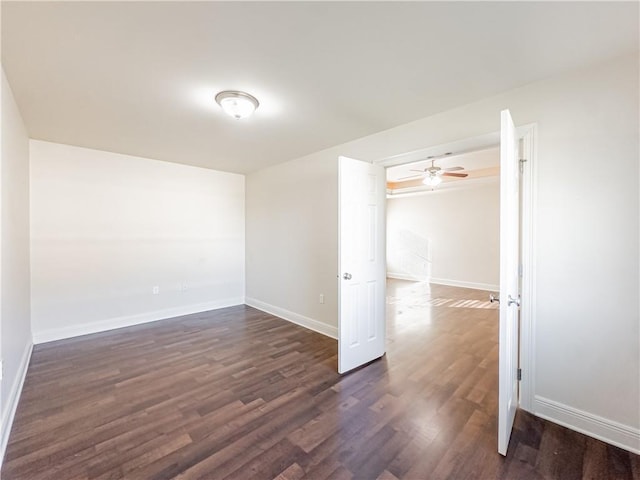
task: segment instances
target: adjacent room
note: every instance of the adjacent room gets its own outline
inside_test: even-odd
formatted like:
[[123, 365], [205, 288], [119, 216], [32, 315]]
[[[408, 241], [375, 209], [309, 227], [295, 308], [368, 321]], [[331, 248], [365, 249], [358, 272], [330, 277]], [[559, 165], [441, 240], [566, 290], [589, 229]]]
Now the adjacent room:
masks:
[[[491, 295], [498, 296], [499, 287], [500, 197], [500, 152], [498, 146], [462, 153], [447, 152], [439, 157], [425, 155], [425, 160], [401, 164], [386, 169], [387, 185], [386, 259], [387, 265], [387, 303], [396, 321], [396, 328], [416, 329], [416, 324], [431, 325], [439, 313], [455, 309], [466, 322], [460, 329], [469, 332], [478, 327], [470, 322], [486, 320], [494, 337], [485, 338], [490, 344], [497, 342], [498, 303], [489, 301]], [[482, 317], [468, 309], [490, 309]]]
[[[215, 479], [640, 478], [640, 6], [632, 2], [28, 2], [0, 2], [2, 54], [0, 193], [0, 458], [2, 479], [197, 478]], [[500, 235], [504, 232], [505, 182], [500, 178], [505, 162], [504, 120], [507, 110], [525, 147], [508, 151], [523, 192], [518, 297], [505, 300]], [[514, 344], [518, 362], [505, 371], [500, 318], [506, 305], [523, 318]], [[347, 263], [360, 256], [375, 258], [375, 278], [388, 279], [386, 290], [358, 275], [367, 265]], [[375, 196], [379, 202], [346, 217], [345, 205]], [[509, 376], [516, 392], [505, 403], [503, 379]], [[361, 181], [346, 174], [346, 164], [362, 168]], [[514, 416], [504, 438], [504, 403]], [[344, 248], [362, 226], [369, 235]]]
[[[488, 290], [499, 290], [499, 216], [500, 210], [499, 147], [493, 147], [488, 149], [456, 155], [451, 153], [442, 158], [409, 163], [387, 169], [387, 276], [391, 278], [427, 282]], [[430, 186], [431, 178], [435, 178], [435, 184]]]

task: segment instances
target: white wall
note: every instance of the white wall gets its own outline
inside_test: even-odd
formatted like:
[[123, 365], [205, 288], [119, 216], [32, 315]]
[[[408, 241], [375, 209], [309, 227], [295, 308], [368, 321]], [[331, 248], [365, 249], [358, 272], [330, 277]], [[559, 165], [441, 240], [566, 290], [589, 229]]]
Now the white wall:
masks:
[[[259, 171], [247, 177], [247, 241], [246, 245], [247, 275], [246, 303], [334, 337], [337, 335], [336, 303], [337, 227], [337, 157], [324, 162], [309, 162], [301, 160]], [[319, 300], [321, 294], [325, 296], [325, 303], [321, 304]]]
[[[538, 145], [536, 201], [535, 362], [523, 375], [534, 375], [535, 411], [539, 414], [640, 452], [640, 371], [639, 194], [638, 53], [527, 86], [251, 174], [247, 180], [247, 295], [329, 325], [336, 325], [337, 217], [335, 194], [338, 155], [371, 160], [498, 131], [500, 109], [509, 108], [517, 125], [538, 122]], [[308, 298], [321, 291], [327, 295], [329, 309], [322, 309]], [[271, 212], [274, 224], [260, 223], [259, 212]], [[299, 245], [294, 256], [281, 245], [293, 243], [294, 234]], [[318, 170], [329, 193], [316, 188]], [[274, 191], [275, 199], [264, 194]]]
[[[32, 321], [35, 343], [231, 305], [244, 303], [244, 176], [170, 163], [70, 146], [31, 140], [31, 189]], [[159, 286], [159, 294], [153, 294], [153, 286]]]
[[495, 290], [499, 289], [499, 219], [500, 197], [499, 180], [495, 178], [482, 183], [472, 184], [466, 188], [453, 188], [436, 190], [413, 195], [387, 199], [387, 272], [390, 277], [414, 279], [463, 287]]
[[30, 318], [29, 235], [29, 142], [25, 128], [3, 69], [2, 73], [1, 156], [0, 176], [1, 180], [0, 265], [0, 288], [1, 292], [0, 309], [0, 351], [3, 364], [3, 376], [0, 382], [0, 410], [1, 414], [0, 447], [0, 461], [3, 456], [29, 359], [32, 345]]

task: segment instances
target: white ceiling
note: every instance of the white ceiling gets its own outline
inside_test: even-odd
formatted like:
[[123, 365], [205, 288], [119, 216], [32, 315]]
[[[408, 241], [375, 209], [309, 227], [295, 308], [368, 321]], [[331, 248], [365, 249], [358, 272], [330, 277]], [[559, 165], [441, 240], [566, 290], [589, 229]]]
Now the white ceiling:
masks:
[[[621, 3], [419, 2], [216, 3], [210, 2], [2, 2], [2, 63], [32, 138], [236, 172], [245, 173], [383, 130], [584, 65], [638, 50], [638, 2]], [[242, 89], [258, 97], [262, 105], [251, 119], [238, 122], [222, 113], [212, 99], [222, 89]]]

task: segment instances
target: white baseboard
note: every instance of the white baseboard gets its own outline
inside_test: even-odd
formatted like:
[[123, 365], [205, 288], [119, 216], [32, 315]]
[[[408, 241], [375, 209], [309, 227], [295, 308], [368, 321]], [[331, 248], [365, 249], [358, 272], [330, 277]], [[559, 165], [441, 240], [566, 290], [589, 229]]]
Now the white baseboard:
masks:
[[534, 401], [534, 414], [550, 421], [624, 449], [640, 455], [640, 429], [621, 424], [616, 422], [536, 395]]
[[481, 290], [490, 291], [499, 291], [499, 285], [490, 284], [486, 283], [481, 283], [461, 281], [455, 280], [436, 278], [431, 277], [428, 281], [430, 283], [442, 285], [458, 287]]
[[499, 285], [454, 280], [429, 277], [414, 275], [403, 273], [387, 272], [387, 278], [420, 282], [425, 282], [442, 285], [466, 288], [490, 291], [499, 291]]
[[237, 297], [196, 304], [188, 305], [133, 315], [114, 318], [84, 324], [74, 325], [58, 328], [39, 331], [33, 333], [34, 343], [37, 344], [115, 329], [130, 326], [166, 319], [179, 316], [197, 313], [243, 304], [245, 299], [241, 297]]
[[245, 297], [245, 304], [293, 323], [337, 340], [338, 334], [337, 327], [331, 326], [319, 321], [284, 309], [261, 301], [250, 297]]
[[402, 273], [387, 272], [387, 278], [403, 280], [421, 282], [428, 282], [428, 277], [424, 276], [413, 275]]
[[[29, 342], [26, 346], [22, 356], [17, 374], [11, 387], [7, 403], [3, 406], [1, 419], [0, 442], [0, 466], [2, 465], [12, 426], [17, 408], [27, 372], [33, 348], [33, 343]], [[8, 379], [2, 379], [6, 381]]]

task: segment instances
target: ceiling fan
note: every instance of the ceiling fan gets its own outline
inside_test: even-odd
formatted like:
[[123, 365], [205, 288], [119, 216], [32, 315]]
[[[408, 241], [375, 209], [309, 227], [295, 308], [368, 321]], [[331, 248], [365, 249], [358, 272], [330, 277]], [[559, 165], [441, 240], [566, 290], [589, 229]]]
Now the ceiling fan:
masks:
[[441, 177], [446, 176], [463, 178], [469, 175], [466, 173], [453, 173], [464, 169], [464, 167], [458, 166], [454, 167], [442, 168], [435, 165], [436, 157], [430, 157], [427, 159], [431, 159], [431, 166], [420, 170], [414, 169], [410, 171], [420, 172], [420, 174], [400, 178], [397, 180], [405, 180], [422, 176], [424, 177], [423, 184], [434, 187], [443, 181]]

